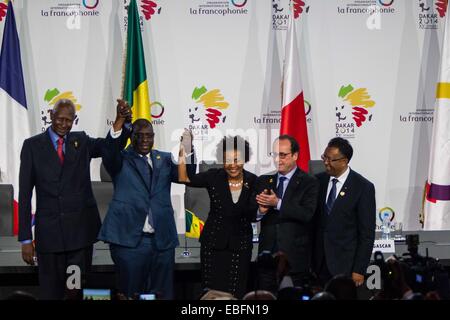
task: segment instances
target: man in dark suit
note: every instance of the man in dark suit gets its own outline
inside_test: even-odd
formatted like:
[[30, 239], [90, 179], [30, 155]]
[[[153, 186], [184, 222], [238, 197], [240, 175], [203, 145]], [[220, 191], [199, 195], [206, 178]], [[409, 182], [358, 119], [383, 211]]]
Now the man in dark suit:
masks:
[[[109, 146], [103, 157], [105, 167], [113, 179], [114, 187], [114, 195], [98, 237], [98, 239], [110, 244], [111, 256], [116, 268], [119, 292], [129, 298], [134, 298], [136, 294], [147, 292], [156, 293], [159, 299], [173, 299], [173, 277], [175, 260], [175, 248], [179, 245], [170, 192], [172, 182], [178, 182], [178, 171], [177, 166], [173, 161], [170, 153], [152, 149], [154, 141], [154, 132], [151, 123], [144, 119], [138, 119], [133, 124], [130, 146], [123, 151], [115, 139], [107, 138]], [[186, 150], [191, 150], [191, 134], [183, 134], [183, 143]], [[195, 174], [195, 164], [191, 164], [187, 166], [189, 175]]]
[[[104, 139], [92, 139], [83, 132], [70, 132], [75, 118], [75, 106], [71, 100], [63, 99], [56, 102], [51, 114], [52, 125], [44, 132], [25, 140], [22, 147], [19, 180], [19, 234], [18, 239], [22, 244], [22, 258], [27, 263], [33, 266], [36, 252], [39, 269], [39, 280], [42, 299], [63, 299], [66, 293], [74, 293], [79, 291], [66, 291], [66, 273], [69, 266], [78, 266], [83, 277], [92, 263], [92, 249], [101, 223], [95, 199], [92, 192], [90, 176], [90, 158], [100, 157], [103, 150]], [[116, 118], [111, 132], [118, 132], [130, 114], [129, 108], [119, 101]], [[33, 188], [36, 192], [35, 235], [35, 248], [32, 242], [32, 230], [31, 203]]]
[[[274, 159], [278, 172], [273, 175], [264, 175], [258, 178], [256, 185], [256, 200], [259, 206], [258, 216], [261, 220], [261, 227], [258, 250], [260, 255], [265, 252], [273, 254], [280, 252], [286, 256], [290, 269], [289, 273], [295, 285], [301, 285], [306, 275], [310, 273], [312, 242], [312, 222], [316, 207], [319, 185], [317, 179], [304, 172], [297, 166], [296, 162], [301, 151], [297, 142], [294, 138], [288, 135], [281, 135], [274, 143], [273, 151], [271, 155]], [[276, 290], [269, 274], [265, 274], [264, 269], [260, 269], [260, 289]], [[272, 281], [272, 285], [266, 284]]]
[[331, 277], [340, 274], [350, 275], [357, 286], [363, 284], [366, 271], [372, 252], [375, 235], [375, 221], [376, 213], [374, 185], [369, 181], [348, 166], [353, 154], [353, 149], [349, 142], [342, 138], [332, 138], [328, 144], [322, 157], [327, 172], [317, 174], [320, 184], [319, 200], [316, 217], [316, 236], [314, 264], [316, 273], [323, 284], [327, 282]]

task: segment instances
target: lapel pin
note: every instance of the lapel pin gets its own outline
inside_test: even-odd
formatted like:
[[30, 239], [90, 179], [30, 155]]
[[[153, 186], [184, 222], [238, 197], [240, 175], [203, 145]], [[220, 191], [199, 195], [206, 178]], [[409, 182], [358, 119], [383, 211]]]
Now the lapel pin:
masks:
[[345, 196], [345, 192], [343, 191], [341, 191], [340, 194], [341, 197]]
[[160, 155], [157, 155], [156, 158], [158, 160], [160, 160], [161, 156], [160, 158]]
[[79, 144], [78, 145], [78, 141], [74, 141], [74, 148], [77, 149]]
[[274, 181], [272, 180], [274, 179], [270, 178], [269, 183], [272, 183]]

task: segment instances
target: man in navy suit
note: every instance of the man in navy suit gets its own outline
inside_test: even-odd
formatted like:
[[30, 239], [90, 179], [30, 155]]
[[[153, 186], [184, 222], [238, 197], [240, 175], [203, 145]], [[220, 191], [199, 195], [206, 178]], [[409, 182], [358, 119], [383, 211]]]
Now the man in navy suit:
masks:
[[367, 267], [370, 261], [375, 235], [376, 218], [375, 189], [372, 183], [349, 167], [349, 163], [353, 154], [353, 149], [349, 142], [342, 138], [333, 138], [329, 142], [322, 157], [327, 172], [317, 174], [320, 184], [319, 199], [316, 217], [316, 241], [314, 255], [315, 271], [322, 283], [326, 283], [333, 275], [344, 274], [350, 276], [358, 287], [363, 283]]
[[[256, 185], [256, 201], [259, 206], [257, 219], [261, 219], [261, 230], [259, 239], [258, 252], [262, 260], [264, 252], [284, 257], [289, 266], [289, 274], [295, 286], [303, 286], [311, 270], [311, 255], [313, 240], [313, 220], [316, 209], [319, 186], [317, 179], [298, 168], [296, 162], [301, 151], [297, 141], [290, 135], [281, 135], [274, 143], [271, 155], [277, 168], [277, 173], [272, 175], [263, 175], [258, 178]], [[260, 289], [269, 290], [276, 292], [279, 284], [273, 277], [274, 273], [268, 268], [259, 268], [259, 283]]]
[[[83, 276], [90, 268], [92, 261], [92, 248], [99, 230], [101, 223], [97, 206], [92, 190], [90, 176], [90, 159], [102, 156], [105, 138], [92, 139], [83, 132], [70, 132], [75, 118], [75, 104], [71, 101], [64, 98], [56, 102], [51, 114], [52, 124], [46, 131], [25, 140], [22, 147], [19, 180], [19, 234], [18, 239], [22, 244], [22, 258], [27, 263], [33, 266], [35, 253], [37, 254], [41, 299], [63, 299], [67, 293], [73, 294], [79, 292], [66, 290], [67, 268], [72, 265], [78, 266]], [[111, 130], [113, 134], [120, 131], [127, 118], [132, 113], [122, 100], [118, 100], [116, 120]], [[35, 248], [32, 242], [31, 213], [31, 203], [33, 188], [36, 192], [35, 237]], [[117, 139], [118, 144], [125, 145], [125, 139]], [[121, 135], [126, 138], [126, 134]]]
[[[114, 187], [114, 194], [98, 237], [101, 240], [110, 244], [111, 256], [116, 268], [119, 292], [129, 298], [133, 298], [137, 294], [148, 292], [156, 293], [159, 299], [173, 299], [173, 277], [175, 260], [175, 248], [179, 245], [170, 192], [171, 182], [178, 182], [178, 173], [177, 166], [173, 161], [170, 153], [152, 149], [154, 141], [154, 131], [151, 123], [145, 119], [138, 119], [133, 123], [131, 139], [131, 145], [122, 151], [116, 139], [106, 138], [110, 145], [107, 153], [102, 157], [105, 167], [113, 179]], [[191, 150], [191, 135], [183, 135], [183, 144], [186, 150]], [[195, 164], [191, 164], [187, 166], [189, 175], [195, 174]]]

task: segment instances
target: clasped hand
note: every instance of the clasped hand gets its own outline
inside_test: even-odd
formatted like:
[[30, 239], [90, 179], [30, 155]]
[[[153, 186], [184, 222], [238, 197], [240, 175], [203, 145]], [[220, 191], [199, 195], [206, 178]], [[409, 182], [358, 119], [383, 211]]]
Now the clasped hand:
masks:
[[193, 136], [192, 131], [185, 128], [183, 133], [180, 139], [181, 143], [180, 144], [180, 156], [190, 154], [192, 151], [192, 144]]
[[265, 189], [264, 191], [257, 195], [256, 196], [256, 200], [258, 204], [260, 207], [259, 209], [261, 213], [266, 213], [270, 207], [276, 207], [278, 203], [279, 200], [273, 190], [271, 190]]

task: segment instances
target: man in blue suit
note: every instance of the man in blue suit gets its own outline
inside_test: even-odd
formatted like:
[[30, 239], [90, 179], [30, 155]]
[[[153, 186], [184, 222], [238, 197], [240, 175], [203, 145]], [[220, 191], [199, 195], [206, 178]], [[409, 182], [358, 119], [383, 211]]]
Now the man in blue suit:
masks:
[[364, 276], [371, 257], [374, 241], [376, 224], [375, 220], [376, 214], [375, 189], [371, 182], [348, 166], [353, 154], [353, 149], [348, 141], [339, 137], [330, 140], [322, 156], [326, 171], [317, 175], [320, 184], [319, 197], [316, 216], [316, 237], [314, 265], [316, 273], [323, 284], [338, 274], [344, 274], [352, 278], [356, 286], [362, 285], [364, 281]]
[[[179, 244], [170, 193], [171, 183], [178, 182], [178, 175], [177, 166], [173, 161], [170, 153], [153, 150], [154, 134], [152, 125], [147, 119], [138, 119], [133, 123], [131, 139], [131, 145], [122, 151], [117, 140], [107, 136], [108, 150], [103, 156], [103, 164], [113, 179], [114, 187], [114, 194], [100, 232], [98, 239], [110, 244], [111, 256], [116, 268], [119, 292], [129, 298], [133, 298], [137, 294], [145, 292], [152, 292], [157, 294], [158, 298], [167, 299], [173, 299], [173, 277], [175, 261], [175, 249]], [[184, 147], [191, 151], [191, 139], [183, 139]], [[187, 171], [191, 175], [195, 174], [195, 164], [190, 164]]]

